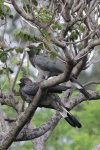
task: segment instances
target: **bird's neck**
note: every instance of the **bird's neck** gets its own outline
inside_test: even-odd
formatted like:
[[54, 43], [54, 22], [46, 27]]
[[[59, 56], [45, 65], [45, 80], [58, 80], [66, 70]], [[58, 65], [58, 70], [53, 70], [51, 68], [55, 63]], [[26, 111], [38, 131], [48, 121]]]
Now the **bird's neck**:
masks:
[[28, 52], [30, 58], [34, 58], [35, 54], [35, 52], [33, 51], [29, 51], [31, 52]]

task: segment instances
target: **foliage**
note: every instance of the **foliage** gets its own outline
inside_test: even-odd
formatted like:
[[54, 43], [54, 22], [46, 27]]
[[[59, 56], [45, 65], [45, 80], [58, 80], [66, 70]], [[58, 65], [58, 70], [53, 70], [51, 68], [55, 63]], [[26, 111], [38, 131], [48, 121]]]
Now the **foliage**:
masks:
[[32, 34], [25, 32], [26, 31], [16, 29], [15, 31], [14, 29], [14, 34], [15, 38], [18, 38], [19, 37], [23, 40], [28, 41], [32, 41], [34, 43], [35, 42], [39, 42], [40, 41], [38, 37]]
[[[47, 30], [41, 27], [39, 28], [36, 25], [34, 29], [34, 24], [35, 23], [31, 22], [30, 33], [26, 27], [30, 27], [25, 23], [19, 23], [19, 15], [8, 5], [1, 0], [0, 3], [0, 17], [2, 22], [0, 28], [1, 34], [5, 33], [5, 37], [0, 35], [0, 74], [0, 87], [4, 93], [5, 92], [10, 93], [10, 89], [8, 75], [9, 75], [11, 86], [12, 86], [20, 64], [23, 56], [25, 46], [27, 42], [34, 43], [38, 44], [34, 51], [38, 54], [40, 50], [45, 50], [47, 54], [50, 53], [51, 60], [55, 60], [56, 56], [51, 50], [46, 43], [44, 39], [46, 39], [48, 43], [54, 48], [55, 52], [62, 52], [58, 45], [52, 42], [52, 39], [50, 39], [50, 33], [47, 32]], [[95, 101], [86, 102], [86, 101], [80, 104], [71, 111], [72, 114], [78, 118], [82, 125], [82, 128], [80, 129], [73, 128], [63, 119], [60, 120], [53, 132], [45, 144], [46, 150], [59, 150], [57, 149], [64, 150], [91, 150], [100, 140], [100, 112], [99, 114], [100, 100]], [[49, 2], [43, 1], [47, 3], [45, 7], [39, 5], [39, 1], [35, 0], [32, 0], [33, 4], [32, 11], [30, 5], [30, 0], [21, 0], [22, 7], [26, 13], [30, 14], [33, 10], [35, 18], [40, 22], [38, 23], [43, 23], [46, 27], [50, 25], [52, 31], [57, 39], [63, 44], [63, 41], [59, 39], [61, 30], [65, 28], [65, 22], [57, 21], [59, 17], [56, 15], [62, 13], [59, 5], [59, 1], [56, 0], [55, 3], [57, 7], [57, 12], [52, 10], [53, 9], [48, 9], [50, 4]], [[64, 42], [76, 42], [84, 35], [86, 26], [84, 24], [85, 18], [83, 22], [79, 20], [75, 23], [70, 26], [69, 21], [66, 26], [69, 25], [68, 30], [68, 34], [64, 38]], [[56, 110], [51, 110], [43, 108], [38, 108], [32, 120], [37, 127], [44, 123]], [[26, 55], [22, 66], [24, 67], [27, 72], [28, 77], [32, 78], [32, 80], [36, 81], [36, 73], [30, 63], [28, 69], [28, 64], [26, 60]], [[32, 143], [29, 141], [25, 142], [21, 142], [21, 144], [13, 143], [10, 148], [12, 150], [16, 150], [20, 147], [20, 150], [32, 149]], [[4, 113], [4, 116], [12, 117], [16, 118], [18, 115], [16, 111], [13, 108], [3, 104], [2, 109]], [[76, 50], [78, 54], [84, 47], [82, 42], [76, 44]], [[10, 40], [8, 45], [4, 40], [8, 34]], [[17, 79], [18, 80], [23, 76], [22, 72], [20, 69]], [[70, 53], [73, 52], [73, 46], [71, 50], [70, 43], [66, 43], [69, 49]], [[13, 123], [6, 123], [8, 129], [12, 127]], [[23, 102], [20, 96], [16, 96], [20, 103], [22, 104]], [[71, 98], [80, 93], [76, 91], [71, 95]], [[6, 24], [7, 19], [10, 27], [7, 26], [6, 30], [4, 29]], [[95, 66], [95, 77], [97, 74], [97, 70], [99, 70], [99, 65], [97, 69]], [[19, 87], [18, 85], [15, 85], [15, 91], [18, 91]], [[89, 40], [94, 37], [97, 40], [97, 34], [95, 37], [91, 35], [89, 38]], [[96, 90], [100, 91], [100, 86], [98, 86]], [[97, 80], [96, 76], [94, 80]], [[25, 103], [25, 109], [27, 106]], [[6, 69], [6, 64], [8, 65]], [[90, 77], [87, 77], [87, 81], [88, 79]], [[1, 126], [0, 131], [2, 131]], [[59, 35], [57, 38], [56, 35]], [[59, 96], [61, 97], [61, 93]], [[38, 29], [40, 30], [37, 32]], [[3, 28], [3, 33], [2, 31]]]
[[13, 15], [11, 13], [10, 7], [2, 3], [0, 5], [0, 14], [1, 20], [4, 20], [5, 16], [6, 16], [12, 19], [13, 17]]

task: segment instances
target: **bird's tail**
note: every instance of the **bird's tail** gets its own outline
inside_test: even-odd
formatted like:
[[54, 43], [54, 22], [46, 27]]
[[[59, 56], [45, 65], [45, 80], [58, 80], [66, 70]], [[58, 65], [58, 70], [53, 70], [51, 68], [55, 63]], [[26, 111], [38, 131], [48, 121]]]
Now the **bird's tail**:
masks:
[[78, 90], [86, 97], [86, 99], [90, 100], [90, 95], [82, 85], [82, 88]]
[[81, 128], [82, 125], [81, 124], [74, 116], [70, 113], [69, 112], [67, 109], [63, 108], [63, 111], [59, 113], [63, 116], [61, 117], [65, 117], [64, 118], [71, 126]]
[[84, 87], [73, 77], [71, 77], [70, 80], [75, 87], [88, 99], [90, 99], [90, 95]]

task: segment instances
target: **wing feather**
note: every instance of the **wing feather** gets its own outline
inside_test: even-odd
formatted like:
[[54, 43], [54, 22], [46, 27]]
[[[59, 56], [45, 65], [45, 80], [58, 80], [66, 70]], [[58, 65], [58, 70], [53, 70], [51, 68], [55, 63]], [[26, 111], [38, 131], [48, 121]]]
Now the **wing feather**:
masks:
[[36, 66], [38, 66], [41, 70], [45, 71], [54, 72], [59, 74], [64, 72], [65, 66], [66, 65], [65, 62], [61, 62], [63, 61], [58, 58], [54, 59], [56, 60], [51, 60], [50, 56], [47, 55], [43, 53], [44, 54], [37, 55], [34, 62]]
[[22, 88], [23, 92], [29, 95], [34, 96], [35, 96], [39, 88], [39, 84], [41, 83], [38, 82], [34, 83], [36, 82], [29, 84], [28, 84]]

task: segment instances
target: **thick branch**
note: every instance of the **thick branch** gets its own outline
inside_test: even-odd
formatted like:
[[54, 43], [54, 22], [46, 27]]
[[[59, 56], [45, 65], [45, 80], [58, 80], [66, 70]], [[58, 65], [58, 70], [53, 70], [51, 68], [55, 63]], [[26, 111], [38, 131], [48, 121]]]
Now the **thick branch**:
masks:
[[86, 83], [82, 86], [86, 86], [92, 84], [100, 84], [100, 82], [98, 81], [93, 81]]
[[23, 17], [27, 20], [32, 22], [41, 27], [42, 28], [43, 28], [47, 25], [43, 23], [38, 21], [34, 16], [31, 16], [29, 15], [20, 7], [19, 6], [16, 2], [15, 0], [11, 0], [12, 4], [17, 12]]
[[16, 141], [20, 141], [31, 140], [35, 138], [39, 137], [43, 135], [49, 130], [53, 127], [51, 126], [54, 126], [56, 123], [57, 125], [57, 123], [61, 118], [61, 116], [57, 113], [54, 114], [44, 123], [39, 127], [34, 129], [22, 130], [19, 134], [15, 140]]
[[0, 145], [0, 150], [6, 150], [8, 147], [9, 149], [9, 147], [12, 143], [15, 138], [21, 130], [25, 124], [29, 121], [35, 112], [36, 108], [37, 108], [37, 104], [41, 98], [42, 96], [42, 91], [43, 90], [39, 89], [35, 97], [33, 102], [31, 104], [25, 111], [25, 112], [20, 114], [16, 122], [12, 128], [3, 139]]
[[41, 88], [45, 88], [57, 85], [57, 84], [64, 83], [62, 82], [68, 81], [68, 80], [70, 76], [70, 74], [72, 70], [73, 66], [71, 66], [68, 64], [66, 64], [66, 69], [65, 67], [64, 73], [61, 74], [56, 77], [52, 77], [54, 78], [48, 80], [44, 80], [40, 85]]
[[100, 45], [100, 38], [96, 40], [91, 40], [88, 45], [88, 46], [78, 53], [78, 54], [75, 58], [75, 59], [73, 60], [78, 61], [84, 57], [85, 55], [86, 57], [86, 54], [90, 52], [90, 50], [94, 48], [95, 46]]
[[100, 142], [93, 148], [91, 149], [93, 150], [99, 150], [100, 148]]
[[[86, 100], [85, 95], [84, 97], [81, 93], [79, 94], [74, 97], [67, 103], [67, 107], [70, 109], [71, 109], [76, 106], [80, 103]], [[96, 100], [100, 99], [100, 91], [88, 91], [88, 92], [90, 95], [90, 100]]]
[[[5, 149], [7, 149], [12, 143], [15, 137], [16, 137], [23, 127], [28, 121], [29, 120], [30, 120], [33, 115], [34, 114], [37, 107], [37, 105], [40, 99], [42, 98], [43, 92], [41, 89], [45, 88], [49, 87], [50, 86], [55, 85], [59, 83], [63, 82], [69, 78], [71, 70], [72, 70], [71, 66], [67, 65], [66, 65], [67, 67], [64, 72], [65, 73], [63, 73], [57, 77], [54, 77], [54, 79], [52, 79], [44, 81], [40, 84], [41, 90], [40, 88], [38, 91], [35, 97], [33, 102], [31, 104], [25, 111], [25, 112], [21, 114], [18, 118], [18, 119], [15, 124], [12, 128], [7, 134], [4, 138], [0, 146], [0, 150]], [[65, 77], [67, 76], [68, 78]]]
[[20, 112], [22, 107], [21, 103], [17, 100], [17, 97], [16, 99], [16, 103], [10, 94], [6, 92], [4, 92], [0, 90], [0, 103], [3, 105], [7, 105], [12, 107], [18, 112]]
[[[61, 41], [57, 40], [57, 37], [56, 39], [54, 34], [48, 25], [49, 24], [45, 24], [37, 20], [34, 16], [33, 14], [33, 16], [29, 16], [26, 12], [19, 7], [15, 1], [16, 0], [11, 0], [12, 4], [17, 12], [23, 17], [27, 20], [33, 22], [31, 23], [36, 23], [34, 24], [40, 27], [45, 29], [50, 37], [50, 39], [53, 43], [62, 48], [63, 48], [63, 49], [66, 53], [65, 54], [68, 61], [72, 62], [72, 59], [67, 49], [66, 45], [66, 43], [64, 42], [59, 42]], [[67, 50], [67, 53], [66, 51]]]
[[[44, 124], [43, 124], [39, 127], [35, 129], [28, 130], [24, 130], [24, 129], [20, 132], [16, 139], [13, 140], [15, 141], [20, 141], [31, 140], [40, 136], [44, 135], [48, 130], [52, 128], [53, 125], [54, 127], [56, 123], [61, 119], [61, 115], [58, 113], [53, 114]], [[80, 103], [86, 100], [86, 99], [81, 93], [71, 99], [67, 104], [67, 106], [70, 110], [72, 109]], [[90, 100], [96, 100], [100, 99], [100, 91], [88, 91], [91, 97]], [[0, 140], [6, 135], [2, 133], [0, 136]]]

